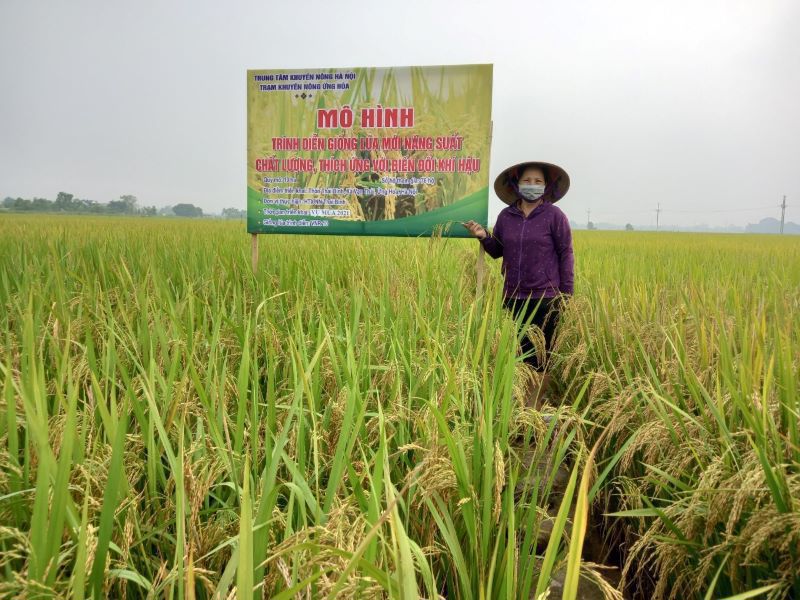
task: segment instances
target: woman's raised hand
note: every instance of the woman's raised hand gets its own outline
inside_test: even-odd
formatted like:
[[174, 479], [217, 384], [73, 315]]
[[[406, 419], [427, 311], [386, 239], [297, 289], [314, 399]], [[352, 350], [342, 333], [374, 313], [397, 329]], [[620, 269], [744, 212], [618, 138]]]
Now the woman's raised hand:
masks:
[[488, 233], [481, 225], [471, 219], [470, 221], [464, 222], [462, 224], [473, 236], [481, 240], [487, 237]]

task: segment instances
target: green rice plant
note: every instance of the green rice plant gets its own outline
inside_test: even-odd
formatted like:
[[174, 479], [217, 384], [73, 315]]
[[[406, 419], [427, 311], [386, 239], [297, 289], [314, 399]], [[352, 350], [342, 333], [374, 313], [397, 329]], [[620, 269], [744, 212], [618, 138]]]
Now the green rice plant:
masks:
[[[524, 405], [525, 369], [515, 355], [517, 327], [501, 307], [498, 265], [489, 265], [486, 294], [475, 297], [474, 241], [264, 236], [260, 272], [250, 273], [248, 240], [237, 224], [209, 221], [9, 216], [0, 218], [0, 597], [228, 598], [232, 593], [265, 597], [518, 598], [544, 594], [564, 568], [567, 594], [600, 575], [580, 551], [592, 521], [605, 517], [607, 544], [626, 539], [625, 578], [664, 597], [716, 597], [758, 593], [775, 599], [795, 595], [798, 439], [798, 250], [796, 240], [763, 237], [575, 233], [578, 279], [554, 354], [558, 399], [547, 409], [552, 421]], [[572, 480], [570, 491], [556, 489], [556, 470], [566, 463]], [[540, 541], [548, 521], [557, 523], [548, 541]]]
[[[466, 372], [443, 336], [457, 336], [454, 348], [476, 360], [470, 332], [448, 322], [449, 313], [422, 294], [412, 276], [388, 277], [399, 269], [372, 270], [370, 283], [353, 277], [370, 270], [319, 260], [314, 267], [278, 255], [261, 282], [248, 274], [242, 252], [209, 253], [212, 231], [236, 239], [237, 231], [205, 223], [158, 222], [173, 229], [156, 254], [144, 239], [152, 233], [148, 222], [108, 220], [113, 229], [89, 227], [73, 239], [59, 222], [36, 242], [25, 226], [18, 232], [21, 264], [4, 263], [2, 274], [4, 316], [3, 369], [3, 505], [4, 520], [52, 555], [57, 540], [72, 539], [57, 571], [44, 551], [35, 555], [5, 536], [2, 545], [6, 595], [35, 586], [49, 586], [53, 594], [102, 595], [226, 597], [238, 572], [239, 589], [252, 561], [253, 587], [269, 595], [302, 589], [331, 590], [323, 575], [334, 572], [323, 562], [307, 573], [297, 540], [327, 527], [330, 536], [316, 547], [347, 560], [347, 544], [338, 545], [345, 522], [339, 515], [363, 513], [365, 529], [379, 522], [389, 481], [404, 481], [414, 463], [405, 447], [436, 431], [432, 419], [413, 416], [428, 407], [423, 399], [446, 388], [447, 414], [467, 418], [474, 407], [461, 406]], [[410, 577], [419, 577], [431, 595], [444, 584], [434, 570], [439, 558], [413, 539], [424, 526], [408, 512], [419, 489], [404, 485], [391, 520], [380, 524], [343, 588], [345, 595], [377, 586], [394, 594], [410, 589]], [[385, 395], [389, 428], [384, 462], [376, 452], [374, 425]], [[430, 290], [439, 283], [441, 267], [420, 270]], [[366, 264], [375, 258], [369, 245], [358, 244], [355, 255]], [[280, 547], [290, 548], [283, 563], [263, 561]], [[64, 513], [47, 509], [54, 484]], [[436, 320], [423, 324], [418, 317], [435, 307]], [[450, 283], [450, 297], [459, 297], [462, 280]], [[470, 314], [467, 302], [457, 308], [461, 322]], [[26, 271], [48, 273], [40, 278], [19, 278]], [[440, 266], [453, 259], [437, 248]], [[493, 499], [491, 482], [485, 483], [483, 495]], [[242, 496], [243, 481], [258, 483]], [[404, 565], [402, 579], [394, 579], [398, 563]], [[15, 230], [21, 222], [13, 219], [2, 224]], [[251, 524], [242, 528], [242, 515], [251, 514]], [[398, 296], [402, 277], [407, 289]], [[413, 257], [423, 267], [423, 253]], [[278, 280], [291, 283], [279, 291]], [[365, 473], [372, 482], [363, 489]]]
[[[616, 269], [616, 289], [599, 284], [586, 286], [590, 310], [576, 310], [563, 342], [584, 347], [562, 362], [572, 377], [593, 379], [590, 412], [599, 425], [595, 435], [608, 431], [600, 453], [613, 458], [606, 492], [601, 491], [610, 518], [609, 525], [631, 545], [624, 571], [641, 585], [654, 577], [653, 596], [676, 598], [746, 594], [756, 589], [770, 598], [792, 597], [799, 589], [796, 543], [798, 539], [797, 434], [798, 322], [795, 296], [788, 291], [798, 286], [797, 241], [767, 236], [743, 238], [736, 236], [699, 237], [675, 234], [655, 237]], [[600, 253], [590, 256], [586, 268], [603, 272], [611, 256]], [[608, 234], [622, 252], [637, 239]], [[702, 272], [691, 251], [705, 254]]]

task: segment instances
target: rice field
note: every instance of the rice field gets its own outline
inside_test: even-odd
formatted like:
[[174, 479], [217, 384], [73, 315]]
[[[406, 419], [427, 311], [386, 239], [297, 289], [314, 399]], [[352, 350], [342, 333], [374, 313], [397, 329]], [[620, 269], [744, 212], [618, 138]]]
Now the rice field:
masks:
[[[259, 271], [253, 275], [244, 223], [150, 219], [74, 218], [0, 215], [0, 598], [425, 598], [554, 598], [556, 573], [564, 573], [560, 597], [574, 599], [589, 580], [608, 598], [800, 598], [800, 240], [796, 237], [575, 231], [576, 293], [564, 315], [552, 370], [556, 385], [548, 406], [537, 412], [523, 402], [532, 376], [516, 358], [516, 326], [501, 307], [499, 261], [488, 264], [485, 294], [476, 297], [475, 240], [262, 236]], [[600, 563], [618, 567], [619, 578], [604, 577]], [[589, 538], [603, 542], [590, 553]]]

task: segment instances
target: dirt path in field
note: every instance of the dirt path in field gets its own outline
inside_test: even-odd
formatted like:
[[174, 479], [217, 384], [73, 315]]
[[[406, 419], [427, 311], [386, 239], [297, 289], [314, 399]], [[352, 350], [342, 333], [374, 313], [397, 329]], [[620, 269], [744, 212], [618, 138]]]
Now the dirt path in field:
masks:
[[[599, 522], [591, 520], [593, 516], [590, 512], [590, 522], [588, 526], [582, 552], [583, 561], [597, 566], [594, 570], [600, 573], [605, 584], [593, 581], [587, 577], [581, 576], [577, 600], [603, 600], [608, 597], [624, 600], [631, 600], [629, 594], [618, 590], [621, 573], [621, 564], [614, 564], [613, 557], [608, 558]], [[569, 479], [571, 466], [566, 464], [554, 465], [547, 458], [534, 466], [532, 473], [547, 477], [555, 469], [553, 487], [548, 499], [553, 500], [547, 508], [549, 518], [542, 523], [537, 544], [537, 552], [544, 552], [550, 537], [554, 521]], [[562, 569], [554, 574], [549, 600], [561, 600], [566, 571]], [[534, 459], [535, 451], [533, 447], [514, 446], [521, 457], [523, 472], [527, 472]], [[569, 522], [565, 533], [568, 537], [573, 515], [573, 509], [569, 514]], [[517, 483], [518, 493], [527, 484], [524, 480]], [[533, 484], [527, 481], [528, 486]]]

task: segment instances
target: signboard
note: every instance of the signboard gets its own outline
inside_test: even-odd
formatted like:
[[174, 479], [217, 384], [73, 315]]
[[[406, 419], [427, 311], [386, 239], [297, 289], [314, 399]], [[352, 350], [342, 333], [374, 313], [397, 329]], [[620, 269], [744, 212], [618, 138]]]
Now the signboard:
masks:
[[248, 232], [253, 234], [274, 233], [400, 236], [429, 236], [435, 233], [456, 237], [470, 237], [459, 223], [470, 219], [487, 226], [491, 121], [492, 65], [466, 65], [378, 68], [255, 70], [247, 71], [248, 131]]

